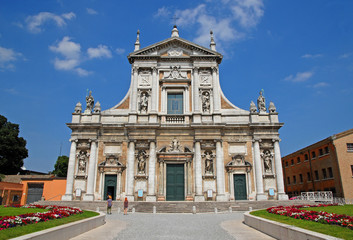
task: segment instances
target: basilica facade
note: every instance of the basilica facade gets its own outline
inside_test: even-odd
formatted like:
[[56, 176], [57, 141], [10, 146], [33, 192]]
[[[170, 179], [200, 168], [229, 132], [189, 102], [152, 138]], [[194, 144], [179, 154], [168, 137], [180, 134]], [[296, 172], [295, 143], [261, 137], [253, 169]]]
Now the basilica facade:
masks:
[[105, 200], [109, 194], [116, 200], [123, 200], [126, 196], [129, 201], [223, 201], [246, 200], [283, 200], [288, 199], [284, 189], [278, 130], [284, 125], [278, 121], [278, 114], [272, 101], [267, 105], [261, 91], [256, 104], [251, 101], [249, 110], [243, 110], [232, 104], [222, 92], [219, 79], [219, 65], [222, 61], [222, 55], [216, 51], [216, 45], [211, 31], [209, 49], [179, 37], [179, 30], [175, 25], [170, 38], [141, 49], [138, 32], [134, 51], [128, 57], [131, 67], [131, 84], [128, 93], [116, 106], [103, 111], [90, 92], [86, 99], [85, 110], [79, 102], [72, 115], [72, 122], [67, 124], [72, 131], [66, 191], [61, 200], [80, 200], [84, 201]]

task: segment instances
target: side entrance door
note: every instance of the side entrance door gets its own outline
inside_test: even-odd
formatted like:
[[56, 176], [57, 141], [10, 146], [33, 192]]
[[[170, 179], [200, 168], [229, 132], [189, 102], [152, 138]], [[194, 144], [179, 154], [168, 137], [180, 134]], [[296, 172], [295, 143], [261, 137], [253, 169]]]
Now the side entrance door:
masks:
[[114, 201], [115, 198], [117, 182], [117, 175], [105, 175], [104, 190], [104, 200], [107, 200], [107, 196], [110, 195]]
[[167, 168], [166, 175], [167, 173], [166, 186], [166, 200], [169, 201], [182, 201], [185, 199], [184, 194], [184, 165], [182, 164], [167, 164]]
[[235, 200], [247, 200], [246, 182], [246, 178], [245, 174], [234, 174], [234, 190]]
[[43, 192], [43, 188], [44, 184], [42, 183], [28, 183], [28, 191], [27, 200], [27, 204], [35, 202], [41, 200]]

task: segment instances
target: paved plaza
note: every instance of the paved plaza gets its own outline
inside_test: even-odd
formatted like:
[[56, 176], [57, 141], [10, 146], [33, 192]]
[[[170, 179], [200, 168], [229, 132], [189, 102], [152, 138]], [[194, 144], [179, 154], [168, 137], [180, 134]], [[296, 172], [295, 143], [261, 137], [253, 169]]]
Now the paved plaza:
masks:
[[122, 239], [126, 240], [133, 239], [151, 239], [155, 240], [160, 239], [181, 239], [185, 240], [192, 239], [217, 239], [228, 240], [235, 239], [239, 240], [262, 239], [274, 239], [244, 224], [243, 223], [243, 212], [225, 213], [220, 213], [216, 214], [212, 213], [192, 214], [162, 214], [130, 213], [126, 216], [116, 213], [106, 216], [106, 224], [74, 238], [75, 240], [90, 239], [106, 239]]

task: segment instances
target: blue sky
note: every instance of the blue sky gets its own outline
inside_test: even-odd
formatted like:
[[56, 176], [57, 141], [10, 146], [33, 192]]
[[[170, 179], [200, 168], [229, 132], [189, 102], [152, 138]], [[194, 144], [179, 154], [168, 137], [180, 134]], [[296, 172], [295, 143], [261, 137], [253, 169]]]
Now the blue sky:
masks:
[[217, 48], [224, 56], [220, 69], [220, 85], [228, 99], [238, 107], [248, 110], [251, 102], [257, 100], [259, 89], [264, 89], [267, 105], [271, 100], [276, 105], [280, 121], [286, 123], [280, 131], [282, 156], [336, 133], [352, 128], [353, 66], [353, 1], [347, 0], [333, 1], [329, 0], [293, 1], [270, 0], [142, 1], [91, 1], [81, 0], [69, 1], [29, 0], [25, 1], [1, 0], [0, 5], [0, 114], [6, 116], [11, 122], [20, 124], [20, 133], [27, 141], [29, 156], [25, 161], [25, 168], [44, 172], [52, 170], [59, 153], [69, 155], [70, 129], [64, 124], [71, 121], [71, 115], [77, 102], [84, 103], [87, 89], [92, 90], [95, 100], [100, 102], [103, 110], [114, 106], [124, 97], [129, 87], [131, 69], [126, 57], [134, 48], [137, 28], [140, 30], [141, 48], [170, 37], [174, 14], [178, 17], [176, 21], [181, 37], [209, 47], [209, 29], [214, 31]]

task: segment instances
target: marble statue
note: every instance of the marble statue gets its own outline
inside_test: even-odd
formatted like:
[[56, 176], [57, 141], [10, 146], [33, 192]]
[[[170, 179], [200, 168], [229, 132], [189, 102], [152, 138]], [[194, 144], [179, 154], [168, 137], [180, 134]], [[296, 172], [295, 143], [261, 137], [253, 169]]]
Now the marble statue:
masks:
[[260, 91], [260, 95], [257, 100], [257, 105], [259, 112], [266, 112], [266, 108], [265, 97], [263, 95], [262, 91]]
[[145, 174], [146, 162], [146, 158], [147, 158], [145, 150], [140, 150], [138, 153], [138, 174]]
[[85, 151], [81, 151], [77, 154], [78, 162], [78, 173], [81, 174], [85, 173], [86, 171], [86, 165], [89, 154]]
[[212, 174], [212, 176], [214, 172], [213, 161], [213, 155], [211, 151], [205, 151], [205, 170], [206, 174]]
[[169, 148], [168, 152], [181, 152], [180, 147], [181, 149], [181, 146], [179, 142], [176, 138], [174, 138], [171, 143], [170, 146], [170, 150]]
[[148, 96], [146, 92], [142, 92], [140, 98], [140, 111], [143, 112], [147, 112], [148, 108]]
[[210, 112], [210, 93], [208, 91], [204, 91], [202, 95], [202, 106], [203, 112]]
[[272, 173], [272, 159], [273, 157], [270, 151], [271, 150], [264, 150], [262, 156], [264, 164], [265, 173]]
[[94, 105], [94, 99], [92, 95], [91, 96], [92, 91], [90, 91], [89, 94], [90, 95], [86, 97], [86, 108], [85, 113], [91, 113]]

